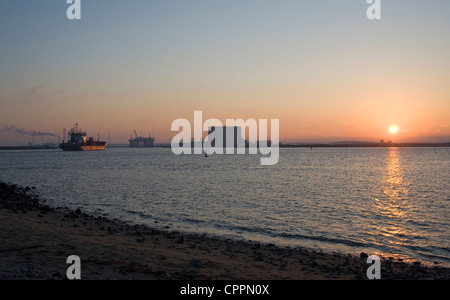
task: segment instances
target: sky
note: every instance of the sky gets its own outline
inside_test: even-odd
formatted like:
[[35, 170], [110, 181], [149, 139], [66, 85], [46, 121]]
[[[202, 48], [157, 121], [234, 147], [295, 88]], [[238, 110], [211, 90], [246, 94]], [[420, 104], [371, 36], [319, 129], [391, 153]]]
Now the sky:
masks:
[[[22, 144], [31, 141], [29, 132], [49, 133], [62, 136], [63, 128], [71, 128], [76, 122], [91, 135], [101, 134], [105, 138], [110, 134], [112, 143], [126, 143], [134, 129], [143, 137], [155, 131], [156, 142], [168, 143], [176, 133], [170, 131], [173, 120], [184, 118], [193, 122], [194, 111], [201, 110], [204, 118], [231, 119], [279, 119], [281, 142], [329, 142], [347, 140], [376, 141], [383, 139], [398, 142], [450, 142], [450, 2], [446, 0], [381, 0], [381, 20], [369, 20], [366, 15], [369, 4], [364, 0], [128, 0], [81, 0], [81, 20], [68, 20], [66, 14], [69, 4], [64, 0], [1, 0], [0, 8], [0, 145]], [[40, 141], [56, 141], [52, 135], [39, 135]], [[399, 127], [398, 133], [392, 135], [388, 130], [393, 124]]]

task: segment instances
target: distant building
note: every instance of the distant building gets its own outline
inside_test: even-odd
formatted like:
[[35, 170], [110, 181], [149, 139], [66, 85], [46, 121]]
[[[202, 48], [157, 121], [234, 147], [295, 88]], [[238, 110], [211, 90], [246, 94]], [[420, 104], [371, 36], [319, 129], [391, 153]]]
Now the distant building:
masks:
[[136, 130], [134, 130], [135, 136], [135, 138], [134, 139], [131, 135], [129, 141], [129, 146], [132, 148], [136, 148], [143, 147], [145, 148], [154, 147], [154, 143], [155, 139], [149, 135], [149, 137], [147, 138], [140, 136], [137, 135]]
[[[246, 143], [244, 139], [242, 138], [242, 134], [241, 127], [237, 126], [231, 127], [221, 126], [223, 127], [215, 127], [215, 126], [209, 128], [208, 135], [210, 135], [215, 132], [219, 130], [223, 131], [222, 132], [222, 146], [225, 148], [230, 148], [245, 147]], [[210, 143], [212, 147], [216, 147], [216, 140], [214, 140]], [[228, 144], [227, 141], [227, 135], [229, 135], [229, 136], [228, 140], [232, 140], [232, 144]]]

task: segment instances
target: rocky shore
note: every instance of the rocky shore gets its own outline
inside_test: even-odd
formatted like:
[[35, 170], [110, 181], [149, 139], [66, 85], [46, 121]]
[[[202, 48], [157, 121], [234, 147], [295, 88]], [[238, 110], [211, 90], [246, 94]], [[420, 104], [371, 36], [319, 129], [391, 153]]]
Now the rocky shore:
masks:
[[[81, 279], [101, 279], [200, 280], [251, 280], [356, 279], [360, 280], [367, 279], [366, 272], [369, 266], [366, 262], [366, 253], [356, 256], [341, 254], [327, 254], [300, 248], [279, 247], [275, 245], [213, 237], [209, 236], [157, 230], [146, 226], [129, 224], [122, 222], [88, 215], [79, 210], [56, 209], [42, 203], [37, 197], [32, 195], [34, 187], [21, 187], [0, 182], [0, 280], [21, 279], [66, 279], [66, 271], [69, 266], [66, 262], [68, 255], [78, 255], [81, 260]], [[440, 267], [427, 267], [417, 262], [409, 263], [381, 257], [381, 279], [417, 279], [430, 280], [437, 279], [446, 280], [450, 279], [449, 269]]]

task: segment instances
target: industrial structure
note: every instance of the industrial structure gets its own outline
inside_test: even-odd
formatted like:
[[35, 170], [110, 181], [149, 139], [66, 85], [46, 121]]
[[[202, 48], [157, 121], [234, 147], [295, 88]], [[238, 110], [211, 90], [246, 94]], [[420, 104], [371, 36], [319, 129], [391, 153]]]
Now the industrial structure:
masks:
[[135, 137], [134, 139], [131, 135], [129, 141], [129, 145], [131, 148], [146, 147], [144, 148], [154, 147], [154, 143], [155, 139], [149, 135], [149, 137], [147, 138], [140, 136], [139, 137], [137, 133], [135, 129], [134, 131]]
[[[212, 140], [211, 145], [212, 147], [216, 147], [216, 141], [218, 147], [229, 148], [245, 148], [246, 141], [242, 138], [241, 131], [241, 126], [227, 127], [226, 126], [220, 127], [213, 126], [209, 128], [208, 133], [209, 136], [213, 134], [217, 130], [222, 137], [222, 141]], [[228, 140], [227, 138], [228, 135]]]

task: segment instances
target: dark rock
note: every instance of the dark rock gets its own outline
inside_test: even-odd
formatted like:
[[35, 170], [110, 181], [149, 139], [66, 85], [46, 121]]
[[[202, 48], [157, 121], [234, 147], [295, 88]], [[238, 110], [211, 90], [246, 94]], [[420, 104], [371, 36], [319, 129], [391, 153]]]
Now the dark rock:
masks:
[[319, 267], [319, 264], [317, 262], [313, 261], [311, 262], [310, 262], [309, 266], [313, 267], [314, 268]]
[[57, 273], [52, 274], [53, 279], [64, 279], [63, 275], [59, 272], [55, 272]]
[[198, 259], [193, 259], [189, 262], [189, 266], [195, 268], [201, 268], [202, 266], [202, 261]]

